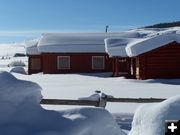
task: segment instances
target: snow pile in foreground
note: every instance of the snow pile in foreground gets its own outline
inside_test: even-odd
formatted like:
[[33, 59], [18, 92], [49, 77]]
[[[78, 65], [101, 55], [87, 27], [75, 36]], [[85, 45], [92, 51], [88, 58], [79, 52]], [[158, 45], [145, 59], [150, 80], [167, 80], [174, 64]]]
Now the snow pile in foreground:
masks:
[[125, 135], [119, 128], [111, 115], [107, 111], [103, 109], [89, 108], [85, 108], [63, 111], [59, 112], [46, 110], [41, 107], [39, 103], [42, 98], [41, 93], [41, 87], [34, 83], [26, 81], [18, 80], [12, 75], [7, 72], [0, 72], [0, 107], [1, 105], [0, 114], [0, 128], [1, 134], [6, 135]]
[[180, 96], [177, 96], [170, 98], [165, 101], [164, 102], [152, 105], [144, 105], [138, 108], [135, 114], [132, 125], [132, 129], [129, 134], [130, 135], [164, 135], [165, 133], [165, 120], [176, 120], [180, 119]]

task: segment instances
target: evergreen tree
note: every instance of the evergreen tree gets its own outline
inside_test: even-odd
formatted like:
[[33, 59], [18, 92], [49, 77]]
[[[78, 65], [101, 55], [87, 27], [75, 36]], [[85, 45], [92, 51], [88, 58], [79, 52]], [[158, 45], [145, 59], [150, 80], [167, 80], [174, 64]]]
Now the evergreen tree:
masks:
[[180, 26], [180, 21], [176, 21], [176, 22], [162, 23], [157, 24], [149, 26], [143, 27], [146, 28], [166, 28], [173, 27]]

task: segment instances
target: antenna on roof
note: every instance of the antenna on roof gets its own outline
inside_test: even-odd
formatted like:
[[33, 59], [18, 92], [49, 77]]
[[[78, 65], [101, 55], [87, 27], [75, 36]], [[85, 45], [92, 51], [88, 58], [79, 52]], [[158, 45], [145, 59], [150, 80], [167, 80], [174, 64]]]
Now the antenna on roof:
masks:
[[109, 26], [107, 25], [106, 24], [105, 31], [107, 34], [108, 30]]

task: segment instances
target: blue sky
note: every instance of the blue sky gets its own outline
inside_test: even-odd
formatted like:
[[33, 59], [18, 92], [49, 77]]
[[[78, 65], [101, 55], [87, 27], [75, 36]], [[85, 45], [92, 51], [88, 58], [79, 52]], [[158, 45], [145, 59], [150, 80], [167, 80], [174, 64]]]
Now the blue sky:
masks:
[[109, 31], [114, 32], [121, 31], [129, 29], [157, 23], [164, 22], [175, 21], [180, 20], [180, 0], [116, 0], [0, 0], [0, 43], [22, 41], [22, 40], [31, 39], [39, 35], [44, 32], [104, 32], [105, 25], [110, 25]]

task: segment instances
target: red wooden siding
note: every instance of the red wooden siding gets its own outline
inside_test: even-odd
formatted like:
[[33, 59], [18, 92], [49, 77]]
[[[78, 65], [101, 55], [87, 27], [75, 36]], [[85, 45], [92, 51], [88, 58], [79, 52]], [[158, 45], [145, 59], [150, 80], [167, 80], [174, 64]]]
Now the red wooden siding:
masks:
[[113, 71], [113, 76], [123, 76], [121, 75], [125, 76], [129, 76], [130, 74], [130, 58], [126, 58], [116, 57], [111, 59], [113, 59], [112, 67]]
[[136, 58], [136, 68], [137, 70], [139, 66], [139, 72], [135, 74], [138, 79], [142, 79], [161, 78], [180, 78], [180, 44], [174, 42], [169, 44], [141, 55]]
[[[28, 58], [28, 74], [30, 74], [42, 72], [42, 57], [39, 55], [30, 55]], [[32, 63], [33, 59], [39, 59], [40, 61], [39, 65], [40, 63], [40, 69], [33, 69], [32, 67]]]
[[[64, 73], [75, 73], [92, 72], [108, 72], [112, 71], [111, 65], [111, 61], [108, 56], [107, 54], [103, 53], [60, 53], [58, 54], [42, 54], [43, 68], [43, 73], [47, 74]], [[92, 56], [104, 56], [105, 64], [105, 69], [96, 70], [92, 69]], [[70, 69], [58, 69], [57, 66], [57, 57], [59, 56], [70, 56]]]

